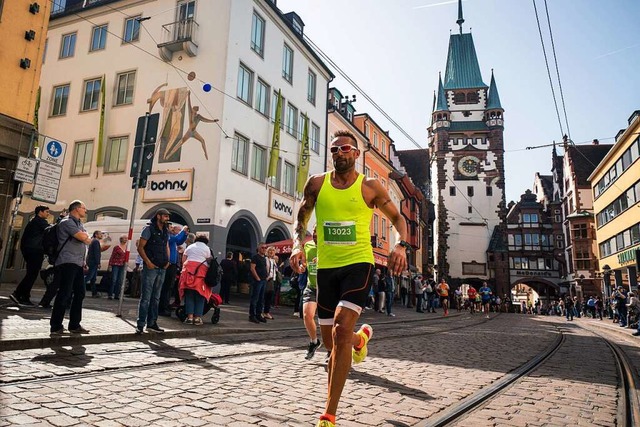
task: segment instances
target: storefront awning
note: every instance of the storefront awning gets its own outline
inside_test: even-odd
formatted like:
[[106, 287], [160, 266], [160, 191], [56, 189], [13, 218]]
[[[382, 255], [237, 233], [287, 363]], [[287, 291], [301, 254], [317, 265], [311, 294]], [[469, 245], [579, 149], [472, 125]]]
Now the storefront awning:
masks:
[[[266, 243], [266, 246], [269, 247], [273, 246], [275, 249], [277, 255], [290, 255], [292, 251], [293, 245], [293, 239], [288, 239], [286, 240], [278, 241], [276, 242]], [[304, 243], [312, 239], [309, 237], [304, 239]]]
[[388, 258], [380, 255], [374, 252], [374, 258], [375, 264], [382, 265], [380, 266], [386, 267], [388, 262]]

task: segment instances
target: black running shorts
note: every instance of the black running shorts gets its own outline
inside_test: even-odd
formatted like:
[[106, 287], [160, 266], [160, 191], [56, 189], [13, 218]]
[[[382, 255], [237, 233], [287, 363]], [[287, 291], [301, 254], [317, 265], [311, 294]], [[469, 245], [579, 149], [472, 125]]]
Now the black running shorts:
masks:
[[362, 309], [366, 305], [374, 273], [374, 268], [373, 264], [367, 263], [358, 263], [342, 267], [325, 269], [318, 269], [317, 278], [317, 289], [318, 315], [319, 319], [332, 319], [336, 309], [340, 301], [345, 301], [354, 305], [358, 306]]

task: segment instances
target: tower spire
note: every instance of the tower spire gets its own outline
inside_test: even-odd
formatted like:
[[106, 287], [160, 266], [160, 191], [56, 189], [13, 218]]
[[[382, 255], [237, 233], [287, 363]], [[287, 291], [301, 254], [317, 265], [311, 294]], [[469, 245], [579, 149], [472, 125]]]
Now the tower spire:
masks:
[[462, 34], [462, 25], [464, 22], [462, 6], [462, 0], [458, 0], [458, 20], [455, 22], [459, 25], [460, 29], [460, 34]]

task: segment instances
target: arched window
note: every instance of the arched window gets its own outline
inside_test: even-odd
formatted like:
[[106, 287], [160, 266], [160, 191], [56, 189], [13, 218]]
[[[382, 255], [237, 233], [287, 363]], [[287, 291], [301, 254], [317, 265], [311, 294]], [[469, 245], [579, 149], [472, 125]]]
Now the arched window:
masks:
[[454, 103], [458, 104], [462, 104], [465, 103], [466, 99], [466, 97], [464, 93], [460, 92], [454, 94]]
[[479, 97], [478, 93], [474, 91], [475, 92], [471, 92], [466, 95], [466, 99], [467, 103], [478, 103], [479, 99]]

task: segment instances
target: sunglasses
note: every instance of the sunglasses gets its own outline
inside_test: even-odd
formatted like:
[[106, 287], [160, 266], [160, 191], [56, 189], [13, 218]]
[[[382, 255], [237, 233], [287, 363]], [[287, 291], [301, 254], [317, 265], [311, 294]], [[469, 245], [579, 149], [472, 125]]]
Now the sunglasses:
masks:
[[330, 152], [335, 155], [339, 151], [342, 153], [348, 153], [352, 151], [353, 150], [357, 150], [357, 148], [351, 145], [344, 145], [340, 146], [334, 146], [330, 147]]

